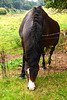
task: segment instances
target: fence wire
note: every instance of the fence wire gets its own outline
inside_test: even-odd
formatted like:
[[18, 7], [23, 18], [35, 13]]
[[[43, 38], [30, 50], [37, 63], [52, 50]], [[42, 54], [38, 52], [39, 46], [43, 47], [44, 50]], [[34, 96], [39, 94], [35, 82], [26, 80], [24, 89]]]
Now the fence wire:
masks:
[[[10, 49], [14, 50], [14, 54], [18, 49], [20, 50], [22, 49], [20, 36], [16, 36], [4, 34], [0, 34], [0, 36], [6, 36], [2, 39], [2, 37], [0, 37], [2, 40], [1, 39], [0, 46], [0, 70], [2, 73], [1, 72], [0, 76], [4, 73], [8, 74], [6, 76], [9, 74], [10, 75], [15, 75], [13, 74], [17, 75], [21, 73], [22, 65], [23, 67], [23, 62], [22, 58], [23, 54], [20, 54], [20, 56], [17, 52], [17, 55], [9, 53], [11, 52], [8, 52], [12, 50]], [[67, 31], [63, 31], [61, 32], [55, 33], [48, 35], [42, 35], [43, 37], [47, 37], [45, 38], [50, 40], [51, 39], [59, 38], [57, 37], [50, 37], [58, 34], [60, 34], [60, 37], [59, 42], [57, 46], [55, 51], [54, 52], [52, 56], [52, 62], [50, 67], [49, 68], [52, 68], [48, 70], [48, 72], [49, 74], [49, 71], [54, 70], [54, 71], [57, 70], [59, 71], [60, 70], [62, 71], [67, 69]], [[48, 53], [46, 52], [45, 58], [46, 58], [45, 60], [47, 68], [48, 69], [48, 64], [47, 66], [48, 62]], [[42, 65], [42, 56], [39, 63], [40, 69]], [[6, 38], [7, 36], [12, 38], [11, 39], [11, 40]], [[3, 65], [5, 66], [5, 70], [3, 72]], [[9, 45], [9, 47], [6, 46]]]
[[[54, 33], [47, 35], [49, 34], [45, 35], [41, 35], [44, 36], [46, 37], [55, 35], [60, 34], [65, 34], [66, 33], [67, 35], [67, 31], [63, 31], [61, 32]], [[21, 36], [10, 35], [4, 34], [0, 34], [1, 36], [5, 36], [14, 37], [19, 37]]]

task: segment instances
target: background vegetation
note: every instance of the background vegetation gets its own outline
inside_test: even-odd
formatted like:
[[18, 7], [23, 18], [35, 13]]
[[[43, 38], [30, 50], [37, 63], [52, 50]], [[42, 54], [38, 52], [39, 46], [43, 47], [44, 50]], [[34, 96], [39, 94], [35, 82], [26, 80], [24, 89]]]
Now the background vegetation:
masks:
[[[2, 15], [0, 17], [0, 48], [2, 44], [2, 47], [3, 45], [6, 51], [6, 53], [7, 53], [21, 54], [22, 53], [21, 44], [21, 39], [20, 39], [18, 31], [22, 20], [26, 14], [26, 13], [29, 11], [25, 12], [25, 14], [14, 14], [16, 15], [7, 14], [6, 16]], [[48, 9], [44, 8], [44, 9], [49, 15], [51, 17], [59, 23], [61, 31], [67, 30], [67, 22], [66, 17], [67, 19], [67, 13], [55, 13], [56, 10], [50, 9]]]
[[[51, 73], [50, 72], [48, 76], [48, 71], [44, 76], [44, 72], [41, 72], [42, 75], [38, 76], [35, 83], [36, 83], [36, 90], [34, 91], [29, 91], [27, 88], [27, 80], [21, 80], [20, 81], [18, 73], [16, 76], [16, 69], [18, 68], [19, 64], [23, 63], [21, 58], [17, 59], [13, 59], [10, 61], [8, 61], [8, 73], [9, 75], [3, 79], [2, 80], [1, 71], [0, 72], [0, 100], [67, 100], [67, 71], [63, 72], [59, 72], [55, 73], [56, 72]], [[0, 7], [2, 7], [6, 9], [5, 12], [7, 9], [7, 15], [0, 15], [0, 54], [3, 48], [4, 52], [5, 50], [5, 55], [10, 55], [9, 57], [11, 57], [11, 55], [15, 55], [19, 55], [23, 53], [21, 43], [21, 39], [20, 39], [18, 31], [20, 26], [21, 22], [28, 11], [24, 11], [30, 9], [34, 6], [36, 6], [40, 4], [43, 6], [44, 4], [43, 5], [43, 0], [38, 0], [38, 2], [29, 1], [25, 0], [0, 0]], [[56, 9], [55, 8], [64, 9], [62, 8], [67, 8], [66, 1], [67, 0], [53, 0], [56, 2], [52, 2], [52, 1], [47, 3], [47, 6], [49, 9], [44, 8], [44, 9], [48, 14], [51, 17], [59, 23], [61, 31], [63, 31], [67, 30], [67, 13], [65, 13], [67, 10], [65, 10], [60, 13], [60, 10]], [[63, 34], [61, 38], [60, 36], [59, 44], [57, 46], [59, 47], [58, 52], [62, 49], [63, 50], [62, 44], [64, 47], [65, 42], [67, 38], [67, 36], [64, 38]], [[55, 7], [54, 9], [48, 7]], [[7, 66], [7, 62], [5, 62], [6, 67]], [[14, 73], [12, 74], [11, 75], [11, 70]], [[66, 53], [65, 49], [64, 48], [64, 53]], [[0, 65], [0, 71], [1, 69], [1, 63]], [[45, 4], [46, 2], [46, 0], [44, 0]], [[42, 64], [42, 61], [39, 63]], [[2, 11], [1, 9], [0, 13]], [[18, 14], [21, 13], [23, 14]], [[20, 75], [20, 72], [18, 72], [19, 73]], [[47, 0], [49, 1], [51, 0]], [[1, 56], [0, 58], [1, 60]], [[19, 71], [19, 69], [17, 70]]]
[[43, 5], [43, 0], [38, 0], [38, 2], [34, 2], [33, 0], [32, 1], [24, 0], [0, 0], [0, 7], [7, 7], [13, 9], [11, 8], [20, 9], [29, 10], [30, 9], [34, 6], [41, 5]]
[[[58, 9], [67, 9], [67, 0], [44, 0], [44, 3], [47, 3], [47, 5], [46, 6], [47, 8], [52, 7], [52, 8], [58, 8]], [[47, 3], [48, 2], [48, 3]]]
[[[52, 8], [57, 8], [57, 9], [67, 9], [67, 0], [38, 0], [37, 2], [34, 2], [34, 0], [28, 1], [28, 0], [0, 0], [0, 6], [1, 8], [5, 8], [7, 10], [8, 13], [11, 13], [14, 14], [15, 13], [15, 14], [23, 13], [26, 12], [24, 10], [28, 10], [31, 9], [32, 7], [34, 7], [34, 6], [38, 6], [38, 5], [45, 6], [45, 7], [49, 8], [49, 7], [52, 7]], [[1, 15], [2, 13], [0, 13]], [[2, 12], [2, 11], [1, 11]]]
[[7, 10], [4, 8], [0, 8], [0, 15], [4, 15], [7, 14]]

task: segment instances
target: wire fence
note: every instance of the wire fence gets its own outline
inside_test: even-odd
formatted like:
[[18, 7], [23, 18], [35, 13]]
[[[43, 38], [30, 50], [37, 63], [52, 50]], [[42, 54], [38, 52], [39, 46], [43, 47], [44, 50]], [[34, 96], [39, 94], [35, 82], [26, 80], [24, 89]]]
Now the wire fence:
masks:
[[[3, 34], [0, 34], [1, 38], [0, 36], [1, 39], [0, 44], [0, 76], [6, 77], [4, 76], [10, 76], [17, 75], [21, 73], [21, 70], [23, 65], [23, 61], [22, 56], [23, 56], [22, 51], [21, 41], [20, 36], [16, 36]], [[46, 65], [48, 70], [48, 74], [50, 71], [63, 71], [67, 69], [67, 31], [63, 31], [61, 32], [55, 33], [48, 35], [42, 35], [49, 39], [54, 39], [59, 37], [50, 37], [52, 36], [56, 36], [54, 35], [60, 34], [60, 38], [55, 50], [52, 56], [52, 61], [50, 66], [48, 68], [48, 52], [46, 52], [45, 59]], [[39, 63], [40, 68], [41, 70], [42, 62], [42, 56]], [[7, 38], [8, 37], [10, 38]]]
[[[64, 34], [65, 35], [66, 34], [67, 36], [67, 31], [64, 31], [60, 32], [54, 33], [47, 35], [49, 34], [45, 35], [41, 35], [44, 36], [50, 36], [60, 34]], [[10, 35], [4, 34], [0, 34], [1, 36], [5, 36], [14, 37], [19, 37], [21, 36]]]

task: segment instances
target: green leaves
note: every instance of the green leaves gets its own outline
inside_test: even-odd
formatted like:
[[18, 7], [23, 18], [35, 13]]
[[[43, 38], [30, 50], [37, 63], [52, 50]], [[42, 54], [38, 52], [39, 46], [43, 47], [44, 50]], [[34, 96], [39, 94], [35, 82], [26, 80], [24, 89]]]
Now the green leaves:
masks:
[[7, 10], [4, 8], [0, 8], [0, 15], [6, 15], [7, 14]]
[[[43, 0], [45, 1], [43, 2], [48, 4], [45, 6], [48, 7], [49, 9], [49, 7], [61, 9], [67, 9], [67, 0]], [[46, 3], [48, 2], [50, 3]]]

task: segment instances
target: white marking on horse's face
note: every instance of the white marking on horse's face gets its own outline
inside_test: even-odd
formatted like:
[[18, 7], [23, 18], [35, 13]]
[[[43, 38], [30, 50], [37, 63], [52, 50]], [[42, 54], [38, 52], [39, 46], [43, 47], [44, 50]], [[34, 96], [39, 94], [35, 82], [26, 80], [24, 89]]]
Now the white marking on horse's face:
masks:
[[29, 67], [26, 71], [27, 71], [28, 75], [30, 74], [29, 68], [30, 69]]
[[35, 88], [35, 83], [33, 82], [29, 79], [28, 86], [29, 90], [34, 90]]

